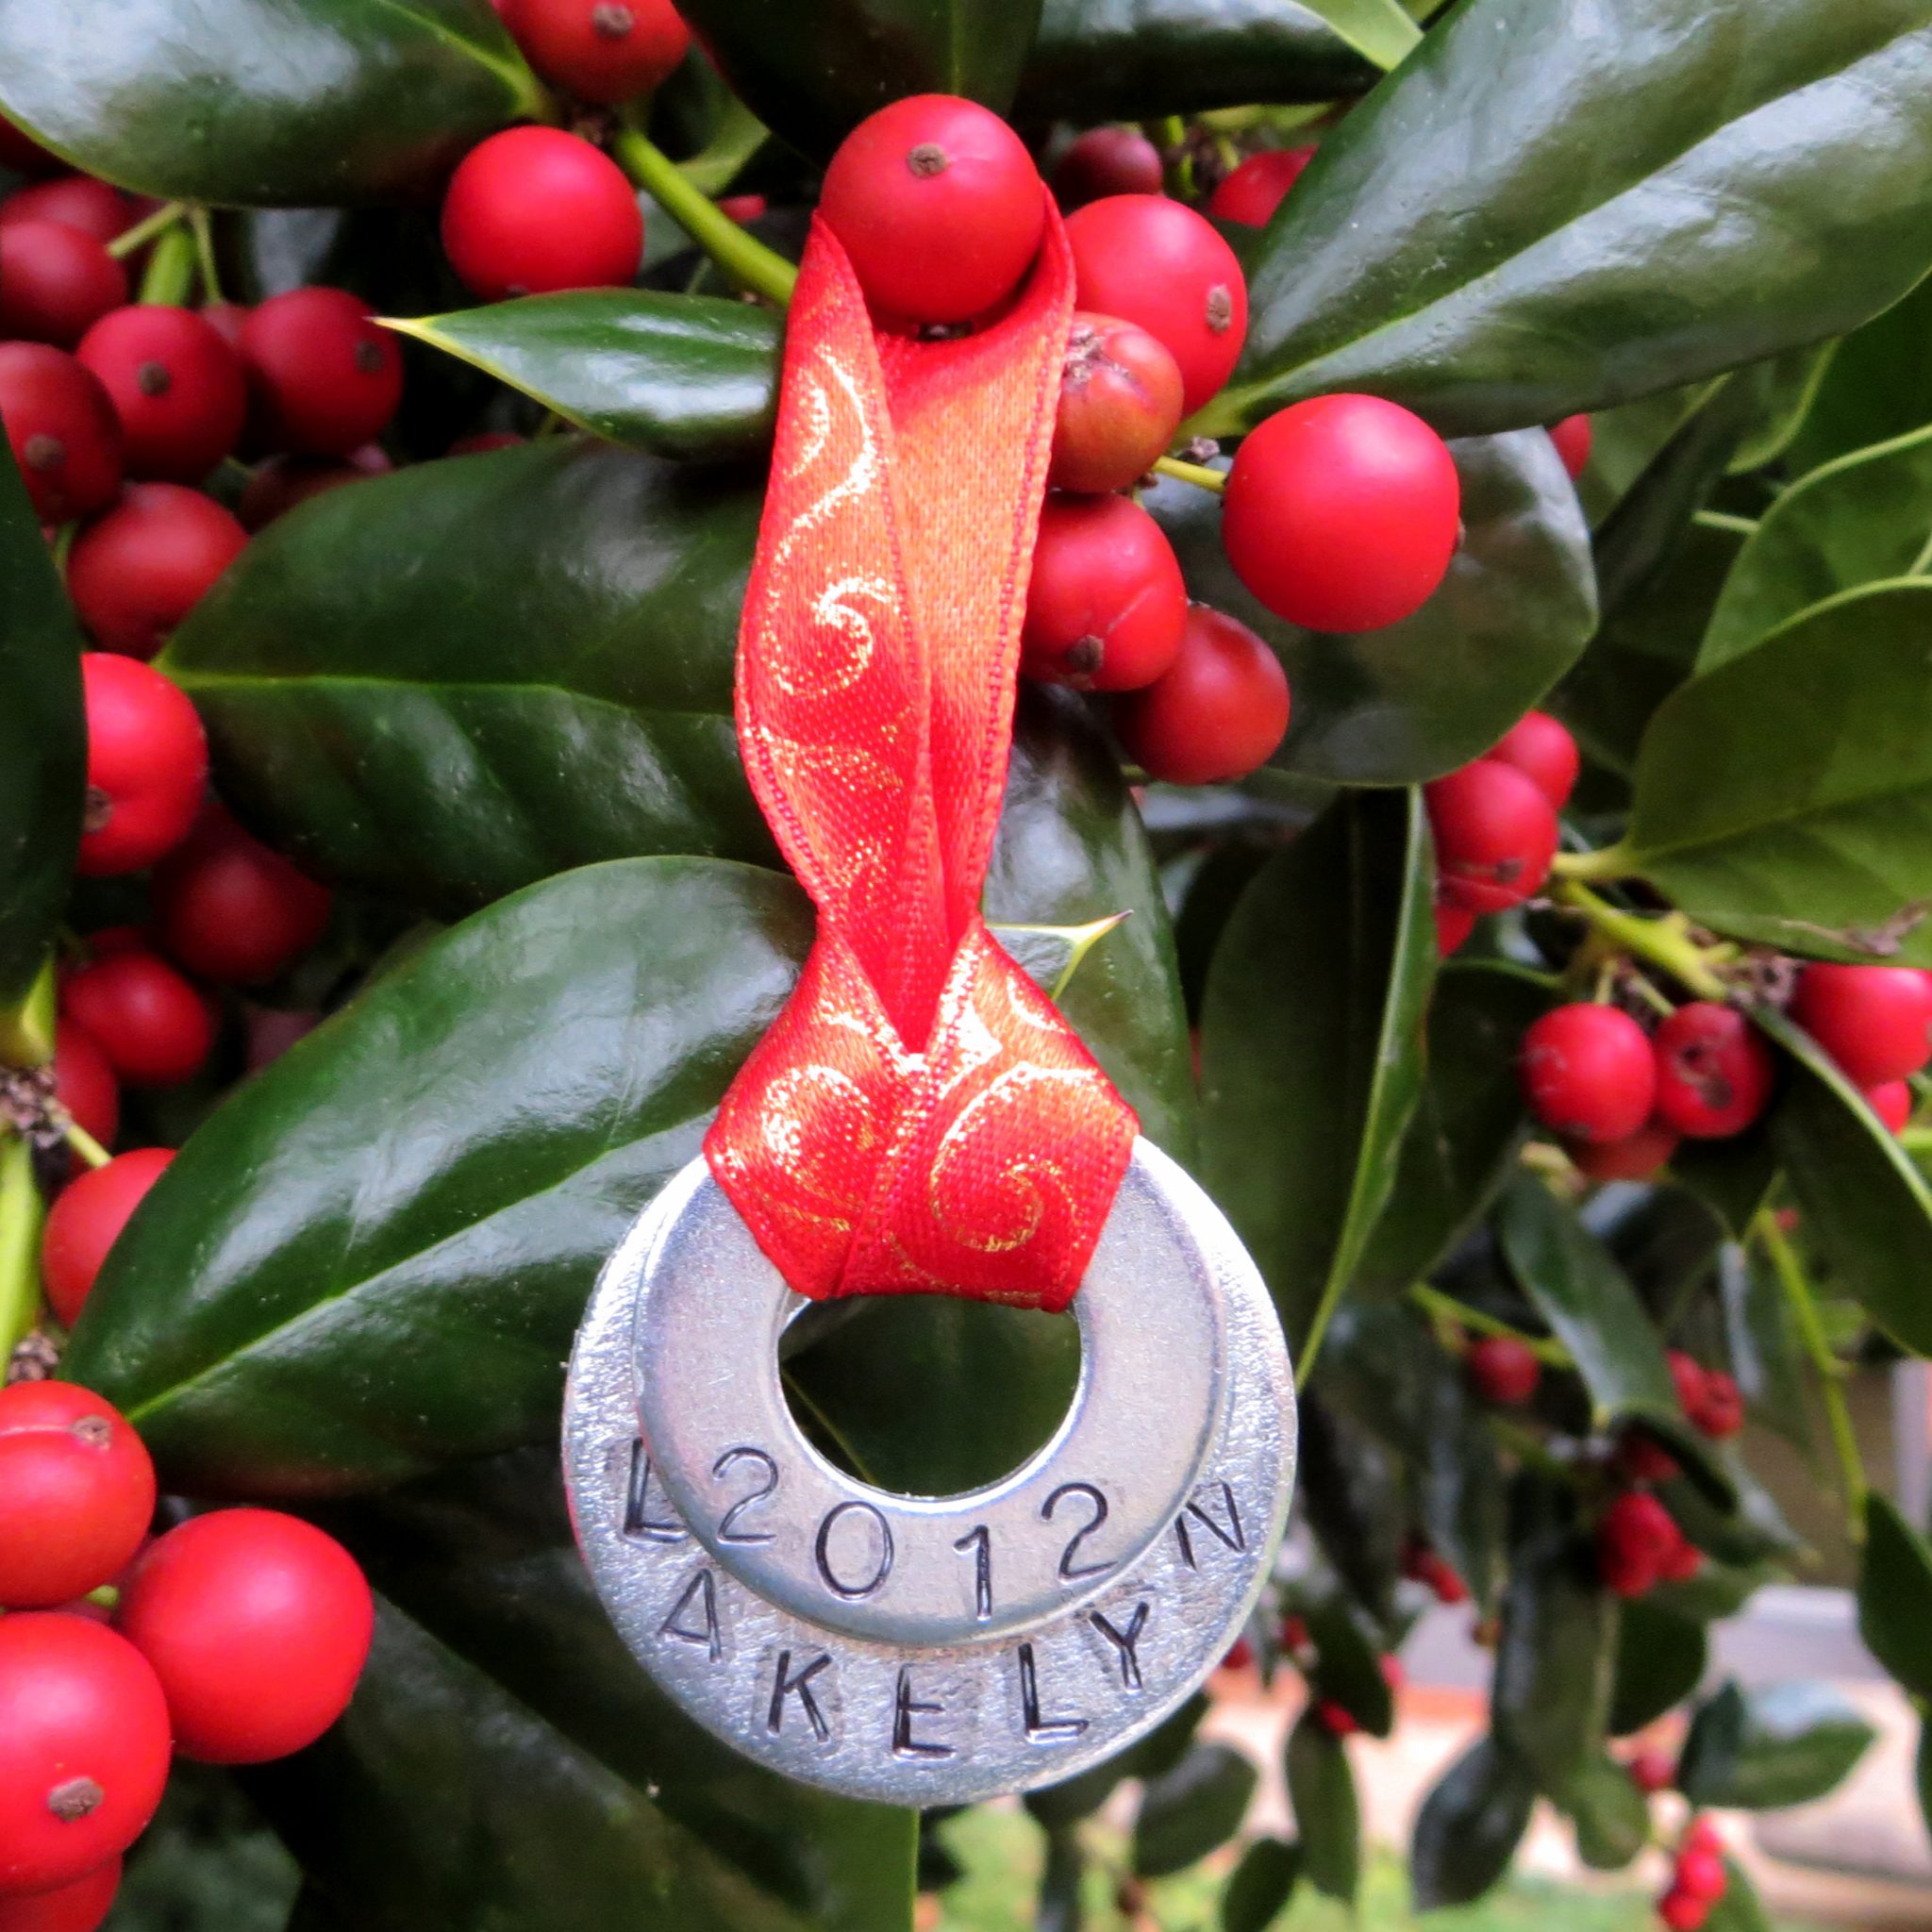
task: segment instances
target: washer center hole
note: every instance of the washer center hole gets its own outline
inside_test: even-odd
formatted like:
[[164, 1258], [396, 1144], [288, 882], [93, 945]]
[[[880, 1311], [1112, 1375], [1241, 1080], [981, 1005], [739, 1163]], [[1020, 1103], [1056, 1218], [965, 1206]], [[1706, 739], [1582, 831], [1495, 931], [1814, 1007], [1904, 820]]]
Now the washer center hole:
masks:
[[781, 1343], [784, 1396], [797, 1424], [820, 1453], [847, 1474], [891, 1492], [926, 1497], [951, 1496], [993, 1483], [1022, 1465], [1055, 1435], [1070, 1408], [1079, 1376], [1081, 1346], [1075, 1317], [933, 1295], [899, 1295], [812, 1304], [789, 1325]]

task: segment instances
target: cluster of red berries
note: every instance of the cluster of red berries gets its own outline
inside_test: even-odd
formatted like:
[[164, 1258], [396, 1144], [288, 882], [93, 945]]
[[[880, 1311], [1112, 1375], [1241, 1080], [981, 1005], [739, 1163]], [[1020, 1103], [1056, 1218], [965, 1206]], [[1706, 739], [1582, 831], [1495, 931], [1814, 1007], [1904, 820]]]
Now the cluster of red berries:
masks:
[[1668, 1932], [1700, 1932], [1729, 1887], [1722, 1838], [1709, 1819], [1699, 1815], [1687, 1823], [1673, 1860], [1672, 1880], [1657, 1901], [1657, 1916]]
[[0, 1390], [0, 1925], [27, 1932], [91, 1932], [106, 1915], [118, 1884], [121, 1856], [146, 1826], [161, 1797], [173, 1754], [217, 1764], [258, 1764], [305, 1747], [338, 1719], [349, 1702], [371, 1643], [374, 1600], [358, 1565], [336, 1541], [303, 1520], [269, 1510], [235, 1507], [190, 1518], [152, 1537], [158, 1485], [147, 1451], [127, 1421], [99, 1396], [67, 1382], [20, 1381]]
[[1698, 1574], [1703, 1556], [1685, 1536], [1659, 1498], [1645, 1490], [1630, 1489], [1616, 1494], [1596, 1523], [1595, 1548], [1598, 1573], [1606, 1587], [1617, 1595], [1631, 1600], [1647, 1594], [1660, 1583], [1685, 1581]]
[[1448, 1559], [1420, 1538], [1411, 1538], [1405, 1547], [1402, 1565], [1403, 1576], [1427, 1587], [1441, 1604], [1451, 1607], [1470, 1601], [1468, 1585]]

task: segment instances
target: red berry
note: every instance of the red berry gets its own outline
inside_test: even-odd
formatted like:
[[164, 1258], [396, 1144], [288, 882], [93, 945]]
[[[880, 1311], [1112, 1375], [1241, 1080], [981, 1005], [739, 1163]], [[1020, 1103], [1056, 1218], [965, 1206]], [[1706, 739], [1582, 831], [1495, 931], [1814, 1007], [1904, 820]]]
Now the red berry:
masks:
[[1476, 913], [1499, 911], [1530, 896], [1546, 879], [1559, 837], [1556, 812], [1537, 786], [1513, 767], [1479, 759], [1424, 786], [1424, 796], [1436, 846], [1441, 896]]
[[175, 1156], [167, 1149], [149, 1148], [120, 1155], [104, 1167], [83, 1173], [69, 1183], [49, 1210], [42, 1241], [42, 1273], [49, 1303], [63, 1324], [71, 1325], [78, 1317], [108, 1253], [130, 1217]]
[[1639, 1749], [1628, 1761], [1626, 1767], [1629, 1777], [1638, 1790], [1648, 1796], [1669, 1790], [1674, 1781], [1674, 1763], [1668, 1753], [1653, 1746]]
[[132, 658], [106, 653], [86, 653], [81, 659], [88, 738], [87, 783], [90, 790], [77, 869], [86, 876], [114, 875], [149, 866], [186, 837], [199, 808], [207, 774], [207, 738], [190, 699], [163, 675]]
[[1563, 419], [1551, 427], [1549, 433], [1566, 471], [1573, 481], [1580, 476], [1589, 460], [1592, 441], [1591, 418], [1587, 414], [1577, 414]]
[[216, 808], [208, 811], [189, 840], [156, 874], [154, 902], [160, 940], [176, 959], [204, 979], [245, 985], [275, 978], [319, 940], [330, 918], [333, 894]]
[[1480, 1398], [1493, 1405], [1507, 1407], [1520, 1406], [1532, 1398], [1541, 1383], [1541, 1366], [1533, 1349], [1525, 1342], [1514, 1337], [1486, 1336], [1473, 1341], [1464, 1359], [1469, 1380]]
[[1290, 716], [1290, 692], [1285, 673], [1268, 644], [1236, 619], [1202, 604], [1190, 605], [1179, 655], [1168, 671], [1152, 684], [1117, 700], [1113, 714], [1117, 732], [1132, 758], [1155, 779], [1176, 784], [1204, 784], [1239, 779], [1266, 762], [1285, 738]]
[[1727, 1887], [1727, 1874], [1721, 1851], [1704, 1846], [1691, 1846], [1681, 1850], [1675, 1862], [1674, 1889], [1701, 1901], [1714, 1903], [1723, 1896]]
[[1618, 1441], [1616, 1466], [1628, 1481], [1659, 1483], [1673, 1480], [1681, 1474], [1680, 1466], [1653, 1438], [1632, 1429], [1623, 1434]]
[[0, 166], [28, 178], [59, 172], [65, 165], [58, 158], [41, 146], [29, 134], [4, 116], [0, 116]]
[[1701, 1432], [1714, 1440], [1724, 1440], [1736, 1436], [1743, 1429], [1745, 1415], [1741, 1392], [1733, 1377], [1722, 1371], [1709, 1371], [1706, 1375], [1701, 1400], [1690, 1418]]
[[1041, 517], [1022, 634], [1023, 668], [1031, 677], [1087, 689], [1118, 691], [1143, 688], [1167, 672], [1176, 659], [1190, 611], [1181, 570], [1166, 536], [1146, 510], [1124, 495], [1075, 496], [1057, 494], [1048, 496]]
[[1527, 712], [1486, 756], [1520, 770], [1546, 794], [1553, 808], [1560, 811], [1573, 791], [1580, 770], [1580, 754], [1573, 735], [1557, 719], [1545, 712], [1534, 710]]
[[113, 1578], [131, 1560], [146, 1534], [156, 1503], [156, 1480], [150, 1458], [135, 1431], [106, 1400], [71, 1383], [44, 1379], [0, 1387], [0, 1609], [43, 1609], [87, 1594]]
[[222, 1510], [191, 1519], [152, 1543], [134, 1571], [119, 1610], [118, 1624], [153, 1667], [165, 1692], [178, 1749], [191, 1757], [216, 1763], [257, 1763], [284, 1756], [314, 1741], [346, 1708], [370, 1647], [374, 1616], [371, 1591], [359, 1567], [339, 1542], [307, 1522], [281, 1513], [253, 1508]]
[[1470, 1591], [1458, 1572], [1441, 1556], [1431, 1553], [1425, 1570], [1421, 1578], [1432, 1591], [1440, 1602], [1447, 1606], [1455, 1606], [1469, 1601]]
[[142, 205], [137, 198], [103, 181], [86, 175], [73, 175], [19, 189], [0, 202], [0, 228], [30, 221], [56, 222], [75, 227], [104, 244], [112, 241], [142, 216]]
[[578, 136], [550, 127], [521, 126], [492, 135], [468, 153], [450, 181], [441, 214], [442, 245], [461, 281], [483, 301], [577, 289], [627, 286], [638, 273], [644, 239], [643, 219], [636, 193], [615, 161]]
[[1145, 474], [1172, 441], [1183, 411], [1180, 372], [1167, 349], [1143, 328], [1109, 316], [1076, 313], [1073, 319], [1056, 417], [1049, 482], [1062, 490], [1091, 493], [1127, 489]]
[[1257, 226], [1265, 225], [1316, 153], [1314, 145], [1256, 153], [1243, 160], [1218, 185], [1208, 204], [1208, 214], [1219, 220]]
[[1342, 394], [1299, 402], [1267, 419], [1241, 443], [1228, 476], [1221, 532], [1227, 557], [1243, 584], [1267, 608], [1292, 623], [1318, 631], [1352, 633], [1382, 628], [1412, 614], [1441, 584], [1459, 540], [1459, 476], [1446, 444], [1417, 415], [1379, 397]]
[[213, 1042], [214, 1025], [205, 997], [173, 967], [152, 951], [137, 948], [96, 958], [66, 978], [60, 992], [61, 1009], [92, 1034], [118, 1075], [131, 1086], [170, 1086], [192, 1077], [203, 1065]]
[[1662, 1121], [1688, 1138], [1726, 1138], [1741, 1132], [1759, 1117], [1769, 1101], [1776, 1070], [1769, 1048], [1740, 1012], [1709, 1001], [1685, 1004], [1662, 1023], [1652, 1040], [1657, 1061], [1657, 1114]]
[[246, 417], [247, 385], [242, 358], [222, 333], [199, 312], [156, 304], [115, 308], [90, 328], [75, 354], [106, 386], [122, 425], [126, 470], [130, 475], [189, 483], [200, 480], [236, 448]]
[[119, 1127], [119, 1086], [111, 1068], [99, 1046], [81, 1025], [64, 1017], [57, 1021], [54, 1069], [57, 1100], [76, 1124], [103, 1147], [111, 1147]]
[[112, 500], [120, 486], [123, 469], [120, 427], [109, 397], [96, 377], [69, 354], [44, 343], [0, 341], [0, 418], [37, 517], [44, 524], [61, 524], [90, 513]]
[[122, 1859], [117, 1856], [81, 1877], [49, 1890], [27, 1893], [0, 1893], [0, 1932], [97, 1932], [111, 1907], [122, 1875]]
[[861, 122], [841, 143], [825, 174], [819, 209], [846, 252], [858, 279], [874, 308], [921, 325], [965, 322], [1000, 303], [1020, 283], [1039, 249], [1046, 217], [1044, 190], [1024, 143], [999, 117], [975, 103], [943, 94], [923, 94], [895, 101]]
[[1615, 1497], [1597, 1524], [1595, 1543], [1599, 1572], [1607, 1587], [1619, 1596], [1637, 1597], [1647, 1593], [1660, 1578], [1664, 1567], [1677, 1553], [1685, 1541], [1665, 1507], [1654, 1496], [1642, 1491], [1628, 1491]]
[[1611, 1142], [1594, 1144], [1587, 1142], [1566, 1143], [1566, 1150], [1574, 1165], [1590, 1180], [1603, 1182], [1649, 1178], [1668, 1163], [1680, 1142], [1679, 1133], [1654, 1119], [1626, 1138]]
[[68, 584], [78, 612], [93, 641], [104, 650], [145, 659], [153, 657], [248, 542], [247, 535], [234, 516], [210, 498], [181, 484], [154, 482], [130, 485], [120, 503], [82, 531], [70, 553]]
[[610, 106], [654, 91], [681, 64], [690, 44], [690, 31], [668, 0], [508, 0], [502, 10], [505, 23], [528, 62], [542, 77], [587, 101]]
[[1904, 1133], [1914, 1108], [1914, 1097], [1909, 1082], [1901, 1079], [1883, 1083], [1862, 1090], [1865, 1101], [1888, 1130], [1896, 1136]]
[[1359, 1724], [1350, 1711], [1333, 1699], [1322, 1699], [1314, 1705], [1314, 1714], [1317, 1723], [1336, 1738], [1344, 1739], [1359, 1731]]
[[1399, 1657], [1392, 1654], [1384, 1654], [1379, 1660], [1379, 1672], [1391, 1692], [1399, 1694], [1407, 1682], [1406, 1670]]
[[1707, 1388], [1707, 1374], [1703, 1367], [1692, 1357], [1681, 1350], [1669, 1350], [1667, 1359], [1678, 1403], [1688, 1417], [1693, 1417], [1704, 1398]]
[[1154, 194], [1118, 194], [1091, 203], [1070, 217], [1066, 230], [1074, 261], [1078, 308], [1126, 319], [1146, 329], [1168, 347], [1182, 374], [1185, 410], [1196, 410], [1225, 385], [1246, 337], [1248, 303], [1246, 284], [1240, 263], [1224, 239], [1202, 216], [1180, 203]]
[[1160, 194], [1164, 187], [1164, 167], [1159, 150], [1143, 134], [1129, 126], [1103, 126], [1085, 131], [1070, 144], [1054, 169], [1054, 190], [1062, 208], [1069, 210], [1105, 196], [1124, 194]]
[[242, 337], [250, 310], [246, 306], [229, 302], [208, 303], [199, 312], [204, 319], [239, 357], [242, 351]]
[[1868, 1088], [1909, 1076], [1932, 1058], [1932, 987], [1919, 970], [1896, 967], [1813, 963], [1800, 972], [1790, 1013], [1857, 1087]]
[[1439, 955], [1444, 958], [1450, 957], [1465, 942], [1473, 931], [1476, 916], [1474, 912], [1451, 901], [1438, 897], [1432, 908]]
[[1532, 1113], [1543, 1124], [1577, 1141], [1605, 1143], [1621, 1141], [1639, 1131], [1650, 1118], [1656, 1091], [1656, 1064], [1647, 1035], [1629, 1014], [1609, 1006], [1575, 1003], [1555, 1008], [1541, 1015], [1525, 1032], [1520, 1064], [1522, 1084]]
[[87, 1875], [123, 1851], [146, 1825], [159, 1801], [169, 1767], [169, 1724], [166, 1706], [153, 1670], [125, 1640], [97, 1623], [55, 1612], [31, 1612], [0, 1618], [0, 1893], [56, 1889]]
[[343, 455], [375, 438], [387, 426], [400, 403], [403, 382], [402, 357], [393, 334], [375, 325], [368, 304], [344, 290], [312, 285], [272, 297], [251, 311], [242, 328], [242, 349], [255, 400], [260, 405], [264, 429], [274, 447], [305, 454]]
[[274, 457], [257, 465], [237, 502], [237, 515], [244, 529], [252, 535], [312, 497], [390, 470], [389, 459], [371, 444], [353, 453], [349, 458], [286, 456]]
[[1724, 1850], [1724, 1840], [1715, 1824], [1707, 1815], [1698, 1814], [1688, 1821], [1680, 1838], [1679, 1850], [1700, 1850], [1715, 1852], [1722, 1857]]
[[1668, 1932], [1700, 1932], [1711, 1913], [1711, 1903], [1674, 1887], [1660, 1898], [1657, 1908], [1659, 1921]]
[[1309, 1650], [1311, 1646], [1310, 1634], [1306, 1621], [1302, 1616], [1291, 1613], [1283, 1618], [1278, 1636], [1279, 1647], [1285, 1653], [1292, 1655]]
[[1232, 1671], [1240, 1671], [1249, 1669], [1254, 1663], [1253, 1647], [1245, 1637], [1239, 1637], [1224, 1656], [1218, 1668]]
[[126, 272], [99, 241], [74, 226], [55, 222], [27, 220], [0, 227], [0, 335], [72, 347], [96, 320], [127, 300]]

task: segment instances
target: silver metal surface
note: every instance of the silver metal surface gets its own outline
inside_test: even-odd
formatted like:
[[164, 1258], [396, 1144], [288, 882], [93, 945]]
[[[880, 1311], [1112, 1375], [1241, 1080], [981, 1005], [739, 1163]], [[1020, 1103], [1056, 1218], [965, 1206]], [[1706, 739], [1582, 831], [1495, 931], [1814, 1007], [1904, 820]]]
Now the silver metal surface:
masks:
[[1152, 1727], [1191, 1691], [1234, 1640], [1266, 1575], [1287, 1510], [1293, 1466], [1293, 1396], [1286, 1353], [1263, 1284], [1223, 1216], [1180, 1168], [1141, 1141], [1074, 1308], [1082, 1324], [1082, 1376], [1067, 1419], [1047, 1446], [1002, 1482], [960, 1497], [910, 1499], [873, 1489], [828, 1465], [796, 1429], [778, 1383], [777, 1341], [793, 1302], [700, 1160], [691, 1164], [640, 1220], [603, 1274], [578, 1339], [566, 1409], [565, 1467], [579, 1542], [611, 1616], [634, 1652], [698, 1720], [757, 1759], [833, 1790], [910, 1806], [960, 1803], [1072, 1776]]

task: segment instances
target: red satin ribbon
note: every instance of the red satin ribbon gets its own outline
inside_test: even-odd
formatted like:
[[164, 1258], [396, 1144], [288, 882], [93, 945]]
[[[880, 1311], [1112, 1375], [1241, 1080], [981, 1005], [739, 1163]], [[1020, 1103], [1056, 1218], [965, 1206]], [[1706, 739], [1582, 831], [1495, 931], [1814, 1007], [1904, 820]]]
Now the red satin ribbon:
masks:
[[974, 336], [943, 343], [875, 333], [841, 247], [815, 222], [790, 312], [773, 473], [740, 634], [738, 737], [758, 803], [819, 911], [818, 936], [794, 993], [731, 1088], [705, 1145], [712, 1172], [792, 1289], [817, 1299], [856, 1293], [943, 1292], [1048, 1308], [1063, 1308], [1078, 1286], [1130, 1155], [1136, 1119], [1062, 1017], [986, 931], [977, 907], [1007, 774], [1019, 636], [1072, 305], [1073, 275], [1059, 219], [1051, 209], [1041, 258], [1008, 316]]

